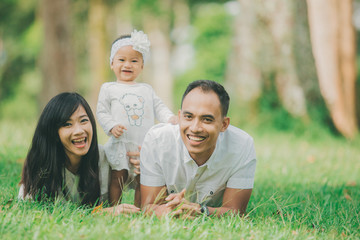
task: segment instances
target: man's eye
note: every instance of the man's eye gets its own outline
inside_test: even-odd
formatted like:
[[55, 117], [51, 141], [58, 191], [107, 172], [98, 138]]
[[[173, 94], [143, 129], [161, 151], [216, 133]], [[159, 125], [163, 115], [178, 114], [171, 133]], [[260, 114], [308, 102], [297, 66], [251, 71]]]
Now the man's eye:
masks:
[[209, 123], [213, 121], [211, 118], [206, 118], [205, 117], [204, 122]]
[[191, 119], [192, 118], [191, 115], [184, 115], [184, 118], [187, 119]]

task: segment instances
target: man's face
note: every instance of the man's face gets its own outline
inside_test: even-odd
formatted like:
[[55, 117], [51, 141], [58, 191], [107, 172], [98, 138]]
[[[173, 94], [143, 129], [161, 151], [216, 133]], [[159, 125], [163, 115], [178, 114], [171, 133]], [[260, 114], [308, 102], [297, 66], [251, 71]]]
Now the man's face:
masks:
[[205, 93], [199, 88], [195, 88], [188, 93], [184, 99], [182, 104], [182, 108], [179, 112], [179, 122], [181, 137], [191, 157], [196, 161], [198, 165], [202, 165], [209, 159], [215, 148], [217, 139], [220, 132], [222, 132], [226, 130], [229, 124], [229, 117], [223, 117], [221, 113], [221, 106], [220, 101], [215, 92], [211, 91]]

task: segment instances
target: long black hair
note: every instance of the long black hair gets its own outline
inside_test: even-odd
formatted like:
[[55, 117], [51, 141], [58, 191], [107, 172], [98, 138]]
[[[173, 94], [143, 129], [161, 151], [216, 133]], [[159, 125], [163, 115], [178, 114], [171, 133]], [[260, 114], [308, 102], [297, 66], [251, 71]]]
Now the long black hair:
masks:
[[64, 183], [64, 172], [67, 160], [69, 161], [59, 137], [58, 131], [70, 118], [73, 113], [81, 106], [85, 109], [91, 123], [93, 131], [93, 135], [90, 147], [88, 153], [82, 157], [78, 171], [78, 174], [80, 178], [78, 188], [83, 204], [94, 205], [100, 196], [99, 169], [99, 153], [95, 119], [90, 107], [86, 101], [80, 94], [66, 92], [58, 95], [52, 98], [45, 107], [39, 119], [24, 165], [22, 173], [22, 178], [20, 183], [24, 185], [24, 197], [28, 195], [34, 199], [40, 201], [45, 198], [50, 199], [54, 199], [61, 190], [66, 195]]

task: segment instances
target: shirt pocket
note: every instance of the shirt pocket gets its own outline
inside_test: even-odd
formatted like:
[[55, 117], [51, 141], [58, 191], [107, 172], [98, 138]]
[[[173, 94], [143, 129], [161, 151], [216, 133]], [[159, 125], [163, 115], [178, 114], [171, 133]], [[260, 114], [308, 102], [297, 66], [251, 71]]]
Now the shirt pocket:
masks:
[[226, 184], [222, 184], [212, 184], [214, 185], [204, 184], [198, 185], [196, 188], [199, 194], [198, 199], [198, 203], [213, 207], [217, 207], [221, 206], [224, 193], [224, 192], [226, 188]]

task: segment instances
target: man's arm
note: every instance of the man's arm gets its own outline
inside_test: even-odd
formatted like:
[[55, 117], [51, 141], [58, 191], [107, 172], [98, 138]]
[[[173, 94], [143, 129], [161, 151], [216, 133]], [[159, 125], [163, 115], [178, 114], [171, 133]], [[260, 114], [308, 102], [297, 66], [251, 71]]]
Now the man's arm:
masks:
[[[208, 207], [210, 215], [218, 216], [222, 216], [225, 212], [231, 212], [237, 214], [245, 214], [246, 210], [252, 191], [252, 189], [242, 189], [226, 188], [223, 198], [223, 203], [221, 207], [213, 208], [215, 207]], [[165, 205], [170, 205], [171, 209], [173, 209], [172, 205], [180, 207], [177, 210], [173, 212], [173, 215], [183, 215], [186, 217], [192, 217], [201, 214], [201, 208], [200, 204], [194, 203], [189, 202], [183, 198], [180, 200], [183, 204], [179, 204], [179, 199], [175, 198]]]
[[245, 214], [246, 210], [252, 191], [252, 189], [242, 189], [226, 188], [223, 198], [223, 203], [221, 207], [217, 208], [208, 207], [209, 209], [210, 215], [213, 215], [220, 216], [227, 212], [232, 212], [236, 214]]
[[167, 196], [167, 191], [165, 186], [157, 187], [146, 186], [142, 184], [140, 185], [141, 197], [141, 207], [142, 209], [145, 213], [146, 214], [150, 215], [154, 213], [159, 217], [165, 215], [169, 213], [173, 210], [172, 208], [167, 206], [164, 204], [166, 196]]

